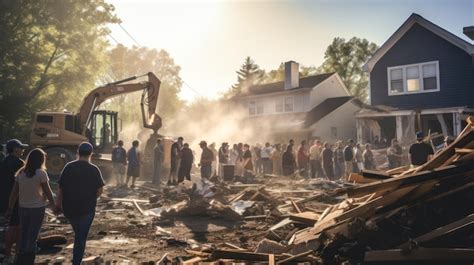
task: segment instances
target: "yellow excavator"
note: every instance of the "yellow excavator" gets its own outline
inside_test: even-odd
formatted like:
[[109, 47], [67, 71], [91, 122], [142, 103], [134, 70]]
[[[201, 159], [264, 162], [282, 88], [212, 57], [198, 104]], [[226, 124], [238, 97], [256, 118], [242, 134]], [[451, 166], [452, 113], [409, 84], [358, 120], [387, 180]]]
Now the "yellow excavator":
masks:
[[[64, 112], [39, 112], [35, 114], [30, 140], [32, 146], [42, 147], [47, 152], [47, 170], [51, 177], [58, 177], [66, 163], [75, 159], [77, 146], [82, 142], [89, 141], [94, 147], [93, 161], [98, 164], [105, 174], [110, 173], [111, 163], [109, 155], [118, 139], [118, 133], [122, 124], [118, 124], [118, 113], [114, 111], [102, 110], [97, 109], [103, 102], [115, 96], [142, 90], [141, 103], [141, 114], [144, 128], [154, 130], [145, 146], [145, 153], [150, 154], [150, 150], [159, 136], [157, 132], [161, 128], [162, 122], [161, 118], [156, 111], [161, 81], [152, 73], [150, 72], [144, 75], [131, 77], [95, 88], [84, 98], [78, 113]], [[149, 77], [147, 81], [131, 82], [145, 76]]]

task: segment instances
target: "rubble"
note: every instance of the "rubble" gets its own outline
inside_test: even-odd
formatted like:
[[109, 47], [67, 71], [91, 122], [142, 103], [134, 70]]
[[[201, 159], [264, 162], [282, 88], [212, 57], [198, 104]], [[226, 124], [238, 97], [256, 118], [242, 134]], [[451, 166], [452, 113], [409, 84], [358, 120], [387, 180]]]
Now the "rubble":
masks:
[[[87, 252], [90, 261], [145, 262], [196, 264], [203, 262], [236, 262], [280, 264], [285, 263], [336, 264], [398, 264], [422, 261], [428, 263], [461, 264], [473, 260], [474, 232], [474, 156], [474, 129], [470, 119], [468, 126], [452, 145], [437, 154], [427, 163], [417, 168], [401, 168], [385, 172], [367, 171], [351, 175], [347, 182], [322, 179], [296, 179], [273, 175], [258, 175], [252, 181], [238, 177], [233, 181], [225, 181], [215, 178], [203, 181], [195, 174], [192, 179], [174, 187], [165, 186], [159, 189], [144, 182], [138, 182], [136, 188], [107, 187], [105, 196], [100, 198]], [[63, 217], [56, 217], [49, 212], [40, 239], [40, 259], [61, 262], [69, 259], [72, 240], [72, 230]]]

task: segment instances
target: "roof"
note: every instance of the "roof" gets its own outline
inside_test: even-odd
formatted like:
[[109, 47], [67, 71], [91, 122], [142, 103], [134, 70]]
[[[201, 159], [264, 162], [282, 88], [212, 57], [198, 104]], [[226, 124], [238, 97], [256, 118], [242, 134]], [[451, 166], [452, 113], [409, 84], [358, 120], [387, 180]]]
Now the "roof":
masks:
[[335, 73], [324, 73], [326, 74], [321, 74], [305, 77], [299, 79], [299, 87], [288, 90], [284, 90], [284, 81], [277, 82], [259, 85], [252, 86], [248, 88], [248, 91], [237, 94], [236, 97], [259, 95], [288, 91], [292, 91], [305, 88], [311, 88], [321, 83], [334, 74]]
[[353, 97], [347, 96], [343, 97], [338, 97], [328, 98], [319, 104], [315, 107], [309, 112], [307, 114], [305, 120], [304, 127], [308, 127], [312, 125], [320, 120], [350, 100]]
[[376, 63], [380, 60], [383, 55], [387, 52], [397, 43], [399, 39], [403, 37], [406, 32], [416, 23], [422, 26], [437, 35], [470, 54], [474, 54], [474, 45], [457, 36], [433, 23], [419, 15], [414, 12], [395, 32], [375, 53], [368, 61], [364, 66], [364, 70], [370, 72]]

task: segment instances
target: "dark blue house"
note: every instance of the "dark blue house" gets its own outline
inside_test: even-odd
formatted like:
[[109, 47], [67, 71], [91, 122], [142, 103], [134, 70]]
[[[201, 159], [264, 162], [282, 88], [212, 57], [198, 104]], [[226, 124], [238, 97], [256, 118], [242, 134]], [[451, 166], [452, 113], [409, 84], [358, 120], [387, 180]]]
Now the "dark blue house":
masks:
[[474, 45], [449, 32], [416, 14], [412, 14], [397, 30], [376, 52], [370, 60], [366, 63], [365, 68], [369, 75], [370, 82], [369, 101], [371, 106], [360, 111], [357, 115], [357, 127], [359, 141], [366, 142], [376, 138], [389, 140], [395, 138], [401, 141], [410, 142], [414, 139], [414, 132], [421, 130], [427, 133], [442, 135], [457, 135], [461, 130], [466, 116], [474, 112]]

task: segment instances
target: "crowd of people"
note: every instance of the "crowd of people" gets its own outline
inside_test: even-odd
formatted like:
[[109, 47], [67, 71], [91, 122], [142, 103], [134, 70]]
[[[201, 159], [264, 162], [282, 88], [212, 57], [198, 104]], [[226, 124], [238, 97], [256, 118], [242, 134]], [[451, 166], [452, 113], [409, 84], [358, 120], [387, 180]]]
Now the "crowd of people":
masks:
[[[46, 169], [46, 154], [40, 147], [30, 151], [25, 162], [21, 159], [27, 146], [15, 138], [6, 143], [7, 155], [0, 163], [0, 214], [6, 214], [8, 221], [5, 243], [5, 255], [10, 257], [12, 248], [16, 244], [16, 264], [34, 264], [37, 246], [37, 240], [48, 204], [55, 214], [63, 213], [70, 223], [74, 232], [73, 264], [80, 264], [84, 254], [88, 232], [94, 219], [97, 199], [102, 193], [105, 184], [100, 169], [90, 161], [94, 147], [88, 142], [81, 143], [77, 150], [78, 159], [65, 165], [59, 178], [59, 188], [55, 197], [49, 184], [49, 178]], [[201, 178], [209, 179], [214, 176], [224, 177], [226, 166], [232, 166], [233, 176], [253, 177], [257, 174], [269, 175], [298, 176], [305, 178], [326, 178], [332, 180], [346, 180], [352, 172], [358, 172], [364, 169], [377, 169], [371, 144], [360, 145], [352, 140], [337, 141], [334, 145], [317, 139], [309, 143], [305, 139], [296, 147], [294, 139], [285, 144], [256, 144], [252, 146], [242, 143], [230, 145], [225, 141], [217, 150], [215, 143], [208, 145], [206, 141], [199, 142], [201, 153], [198, 165]], [[112, 152], [113, 172], [117, 186], [128, 186], [131, 179], [130, 189], [135, 186], [136, 179], [140, 177], [143, 159], [139, 140], [134, 140], [129, 151], [125, 150], [123, 141], [118, 141]], [[195, 163], [195, 153], [185, 141], [180, 137], [170, 147], [170, 171], [168, 177], [168, 185], [176, 185], [186, 180], [191, 180], [191, 172]], [[408, 152], [411, 165], [418, 166], [426, 163], [434, 153], [432, 146], [424, 141], [424, 134], [417, 132], [417, 142], [411, 145]], [[161, 185], [165, 151], [162, 139], [158, 139], [153, 150], [152, 184]], [[388, 169], [403, 166], [404, 151], [395, 138], [387, 150]], [[445, 138], [445, 146], [451, 144], [453, 138]]]

